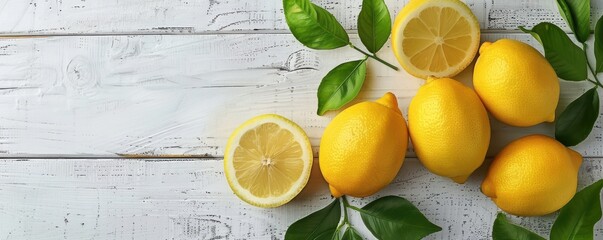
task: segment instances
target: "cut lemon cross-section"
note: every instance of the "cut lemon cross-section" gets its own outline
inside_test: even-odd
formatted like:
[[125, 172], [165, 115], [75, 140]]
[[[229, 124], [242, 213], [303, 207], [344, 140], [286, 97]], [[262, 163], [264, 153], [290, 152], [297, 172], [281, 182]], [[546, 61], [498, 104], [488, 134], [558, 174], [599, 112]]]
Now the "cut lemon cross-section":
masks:
[[230, 137], [227, 144], [224, 159], [224, 165], [226, 178], [230, 186], [236, 195], [244, 201], [252, 205], [260, 207], [276, 207], [285, 204], [299, 194], [308, 181], [312, 166], [313, 158], [311, 145], [305, 132], [295, 123], [281, 116], [273, 114], [268, 114], [255, 117], [247, 121], [237, 128]]
[[401, 11], [396, 18], [392, 32], [392, 49], [402, 67], [411, 75], [425, 79], [430, 76], [441, 78], [446, 77], [451, 77], [459, 73], [471, 63], [478, 49], [480, 38], [480, 28], [476, 18], [471, 11], [463, 2], [456, 0], [411, 0]]

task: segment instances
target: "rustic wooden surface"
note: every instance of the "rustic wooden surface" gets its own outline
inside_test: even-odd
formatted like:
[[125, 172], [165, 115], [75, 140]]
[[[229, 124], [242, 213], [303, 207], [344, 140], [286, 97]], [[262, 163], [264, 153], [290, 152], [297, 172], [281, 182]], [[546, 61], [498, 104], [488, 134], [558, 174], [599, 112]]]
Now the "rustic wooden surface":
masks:
[[[295, 121], [307, 131], [313, 145], [317, 147], [323, 130], [335, 113], [322, 117], [315, 114], [317, 106], [316, 90], [322, 76], [339, 63], [361, 57], [349, 47], [331, 51], [312, 51], [306, 49], [289, 34], [226, 34], [221, 35], [167, 36], [154, 35], [136, 36], [76, 36], [0, 39], [0, 105], [2, 109], [0, 116], [0, 153], [9, 157], [37, 157], [60, 156], [90, 157], [143, 156], [177, 156], [222, 157], [225, 141], [233, 129], [247, 119], [262, 113], [278, 113]], [[359, 100], [375, 99], [389, 91], [397, 94], [402, 111], [406, 113], [410, 100], [422, 82], [402, 71], [396, 72], [371, 60], [367, 80]], [[536, 132], [552, 134], [553, 124], [542, 124], [533, 128], [512, 128], [494, 121], [491, 156], [507, 143], [518, 136]], [[575, 148], [584, 155], [592, 157], [602, 156], [603, 129], [600, 118], [588, 141]], [[592, 85], [587, 82], [563, 82], [561, 104], [566, 105]], [[511, 38], [522, 40], [540, 48], [530, 35], [514, 33], [508, 34], [488, 33], [483, 36], [484, 40]], [[455, 78], [470, 84], [472, 66]], [[396, 62], [388, 45], [380, 54], [389, 61]], [[354, 36], [353, 42], [361, 42]]]
[[[187, 34], [235, 32], [268, 31], [282, 31], [287, 29], [282, 12], [282, 0], [267, 1], [261, 0], [212, 0], [202, 1], [180, 0], [169, 1], [163, 0], [105, 0], [101, 1], [83, 0], [0, 0], [0, 33], [11, 35], [87, 34]], [[547, 0], [465, 0], [478, 19], [482, 28], [486, 30], [505, 31], [517, 31], [517, 25], [532, 26], [541, 21], [550, 21], [568, 29], [558, 13], [555, 1]], [[341, 1], [333, 0], [315, 0], [314, 2], [332, 12], [346, 29], [355, 29], [358, 15], [362, 0]], [[393, 17], [410, 0], [385, 0]], [[603, 14], [603, 1], [592, 0], [592, 12], [595, 18]]]
[[[287, 205], [273, 209], [264, 209], [251, 206], [233, 196], [224, 177], [221, 159], [184, 159], [176, 161], [170, 159], [138, 160], [112, 159], [31, 159], [13, 160], [0, 161], [0, 239], [282, 239], [288, 225], [301, 217], [327, 205], [331, 200], [327, 187], [316, 166], [313, 170], [309, 184], [299, 196]], [[406, 198], [412, 202], [432, 221], [444, 229], [432, 235], [427, 239], [488, 239], [491, 235], [491, 226], [498, 208], [478, 190], [486, 169], [484, 165], [463, 186], [430, 173], [415, 159], [407, 159], [394, 182], [376, 195], [361, 199], [351, 198], [351, 205], [362, 206], [381, 196], [396, 195]], [[603, 177], [603, 168], [599, 159], [585, 159], [580, 171], [580, 188]], [[542, 217], [520, 218], [511, 217], [512, 221], [547, 236], [555, 214]], [[358, 227], [364, 236], [371, 238], [357, 213], [350, 212], [352, 224]], [[597, 240], [603, 237], [602, 223], [598, 223], [595, 232]]]
[[[247, 205], [235, 197], [226, 184], [222, 171], [223, 148], [229, 133], [245, 119], [263, 113], [277, 113], [292, 119], [306, 130], [316, 151], [324, 127], [336, 113], [321, 117], [316, 115], [316, 89], [323, 75], [337, 64], [361, 57], [348, 47], [332, 51], [315, 51], [304, 48], [286, 30], [280, 1], [244, 0], [173, 1], [159, 0], [0, 0], [0, 69], [0, 239], [282, 239], [287, 226], [295, 220], [326, 205], [331, 199], [317, 167], [306, 190], [290, 204], [276, 209], [260, 209]], [[427, 239], [488, 239], [497, 207], [478, 191], [485, 166], [461, 186], [427, 172], [416, 159], [409, 158], [394, 183], [374, 197], [352, 200], [353, 204], [363, 205], [379, 196], [396, 195], [407, 198], [444, 230]], [[518, 25], [531, 26], [541, 21], [552, 21], [567, 30], [553, 0], [466, 0], [483, 28], [482, 41], [493, 41], [502, 38], [518, 39], [541, 49], [531, 37], [516, 30]], [[376, 99], [388, 90], [397, 94], [402, 111], [406, 113], [410, 100], [422, 82], [402, 71], [396, 72], [370, 61], [368, 78], [358, 101]], [[580, 176], [581, 188], [603, 177], [603, 121], [601, 116], [588, 140], [574, 148], [586, 157]], [[515, 128], [493, 121], [492, 146], [488, 155], [493, 156], [507, 143], [520, 136], [532, 133], [552, 134], [553, 126], [545, 123], [532, 128]], [[354, 29], [361, 1], [316, 0], [317, 4], [331, 10], [350, 33], [352, 41], [360, 45]], [[590, 84], [562, 82], [560, 110], [587, 89]], [[546, 236], [555, 216], [512, 219]], [[409, 0], [386, 0], [393, 16]], [[594, 20], [603, 14], [603, 1], [592, 0]], [[379, 54], [390, 62], [396, 63], [387, 44]], [[470, 67], [456, 78], [471, 85]], [[598, 223], [595, 234], [603, 239], [603, 226]], [[352, 222], [362, 225], [356, 214]], [[126, 157], [143, 157], [156, 159], [134, 159]], [[361, 228], [364, 235], [370, 237], [366, 229]], [[410, 148], [408, 157], [415, 156]]]
[[[251, 206], [233, 197], [223, 174], [221, 159], [184, 159], [176, 161], [170, 159], [144, 160], [102, 159], [13, 159], [0, 162], [0, 227], [1, 239], [283, 239], [287, 226], [299, 218], [325, 206], [332, 200], [317, 167], [313, 169], [310, 182], [301, 194], [289, 204], [275, 209], [264, 209]], [[470, 178], [466, 184], [460, 185], [430, 173], [415, 159], [407, 159], [396, 180], [376, 195], [361, 199], [351, 198], [351, 205], [362, 206], [381, 196], [396, 195], [409, 199], [433, 222], [442, 227], [443, 231], [431, 235], [426, 239], [489, 239], [491, 235], [491, 226], [497, 211], [496, 206], [479, 191], [479, 185], [484, 175], [485, 166]], [[585, 159], [579, 179], [581, 188], [603, 177], [603, 169], [599, 159]], [[512, 221], [546, 236], [556, 215], [542, 217], [522, 218], [511, 217]], [[354, 225], [358, 226], [364, 236], [370, 236], [357, 213], [349, 212]], [[598, 223], [596, 232], [596, 239], [603, 238], [602, 223]]]

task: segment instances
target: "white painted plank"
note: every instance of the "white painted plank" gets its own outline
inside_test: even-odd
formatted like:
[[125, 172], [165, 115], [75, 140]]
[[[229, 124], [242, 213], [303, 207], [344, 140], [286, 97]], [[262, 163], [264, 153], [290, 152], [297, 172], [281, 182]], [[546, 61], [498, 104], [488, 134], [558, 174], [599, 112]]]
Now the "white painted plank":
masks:
[[[19, 0], [0, 0], [0, 34], [12, 35], [17, 34], [101, 34], [138, 33], [185, 34], [223, 31], [284, 30], [286, 26], [282, 12], [282, 1], [244, 0], [175, 1], [155, 0], [107, 0], [101, 1], [67, 0], [54, 1], [42, 0], [27, 1]], [[516, 30], [519, 25], [531, 26], [540, 21], [551, 21], [566, 27], [558, 12], [555, 1], [545, 0], [465, 0], [477, 17], [483, 29], [496, 30]], [[333, 13], [346, 29], [355, 29], [357, 16], [360, 10], [361, 0], [344, 1], [316, 0], [316, 4], [325, 8]], [[393, 17], [409, 0], [386, 0]], [[592, 0], [592, 12], [594, 20], [603, 13], [603, 1]]]
[[[170, 161], [121, 159], [39, 159], [35, 160], [0, 160], [0, 239], [224, 239], [282, 239], [287, 227], [296, 220], [327, 205], [331, 201], [327, 187], [316, 165], [308, 186], [301, 195], [285, 206], [273, 209], [262, 209], [251, 206], [237, 199], [228, 186], [223, 175], [221, 159], [213, 159]], [[427, 239], [490, 239], [492, 224], [498, 208], [478, 190], [486, 168], [482, 167], [463, 186], [427, 172], [416, 159], [407, 159], [396, 180], [376, 195], [361, 199], [350, 199], [353, 205], [362, 206], [381, 196], [396, 195], [406, 198], [418, 207], [428, 219], [443, 228], [441, 232], [431, 235]], [[579, 178], [579, 188], [583, 187], [603, 177], [602, 159], [585, 159]], [[543, 235], [547, 235], [555, 216], [551, 215], [543, 217], [511, 218], [516, 222]], [[352, 222], [366, 238], [371, 234], [364, 228], [357, 213], [350, 212]], [[595, 239], [603, 238], [603, 225], [600, 221], [596, 226]]]
[[[323, 117], [316, 115], [316, 90], [321, 78], [337, 64], [362, 57], [350, 48], [327, 51], [311, 51], [301, 46], [290, 34], [229, 34], [224, 35], [166, 36], [95, 36], [0, 39], [0, 151], [0, 155], [16, 157], [39, 156], [106, 156], [129, 155], [162, 156], [222, 156], [225, 142], [231, 132], [245, 120], [259, 114], [276, 113], [289, 118], [301, 125], [308, 134], [314, 147], [318, 146], [323, 129], [337, 112], [332, 112]], [[408, 103], [422, 82], [402, 71], [396, 72], [371, 60], [367, 80], [358, 101], [378, 98], [389, 90], [396, 94], [403, 112], [407, 112]], [[516, 137], [535, 132], [552, 134], [553, 124], [544, 124], [531, 128], [512, 128], [494, 121], [491, 156], [507, 143]], [[603, 156], [603, 125], [600, 118], [588, 140], [575, 148], [586, 156]], [[561, 105], [565, 106], [589, 87], [589, 83], [562, 82]], [[486, 34], [483, 39], [516, 38], [534, 45], [535, 41], [527, 34]], [[471, 67], [456, 77], [468, 84], [471, 80]], [[379, 54], [389, 61], [396, 63], [391, 51], [388, 46]]]

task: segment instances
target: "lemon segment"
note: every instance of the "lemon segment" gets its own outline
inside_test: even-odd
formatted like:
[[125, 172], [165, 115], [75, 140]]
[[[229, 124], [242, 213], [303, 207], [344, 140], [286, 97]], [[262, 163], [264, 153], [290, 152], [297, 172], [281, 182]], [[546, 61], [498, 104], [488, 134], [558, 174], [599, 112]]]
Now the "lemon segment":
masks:
[[405, 6], [395, 20], [392, 32], [392, 47], [395, 55], [402, 66], [411, 75], [425, 79], [430, 76], [439, 77], [451, 77], [459, 73], [471, 63], [478, 49], [480, 37], [480, 29], [479, 24], [469, 8], [459, 0], [414, 0]]
[[313, 159], [311, 146], [305, 132], [297, 125], [284, 117], [273, 114], [266, 114], [251, 119], [244, 123], [235, 130], [228, 141], [225, 154], [224, 165], [226, 178], [231, 188], [238, 197], [252, 205], [262, 207], [275, 207], [280, 206], [288, 202], [300, 192], [306, 184], [309, 178]]

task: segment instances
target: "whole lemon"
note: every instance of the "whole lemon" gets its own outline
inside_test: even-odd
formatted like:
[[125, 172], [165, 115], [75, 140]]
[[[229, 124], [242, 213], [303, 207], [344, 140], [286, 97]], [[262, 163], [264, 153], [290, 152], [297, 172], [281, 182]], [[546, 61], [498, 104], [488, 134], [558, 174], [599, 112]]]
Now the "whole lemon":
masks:
[[473, 79], [474, 88], [489, 111], [495, 118], [509, 125], [523, 127], [532, 126], [544, 122], [553, 122], [555, 118], [555, 111], [559, 98], [559, 82], [554, 70], [547, 60], [534, 48], [524, 43], [509, 39], [502, 39], [493, 43], [487, 42], [483, 43], [479, 51], [480, 55], [475, 65]]
[[396, 97], [391, 93], [386, 93], [383, 97], [374, 102], [363, 102], [352, 106], [339, 113], [326, 128], [320, 143], [319, 164], [323, 176], [328, 183], [333, 196], [338, 197], [345, 195], [356, 197], [365, 197], [375, 193], [387, 185], [394, 179], [402, 165], [404, 160], [408, 142], [408, 135], [406, 123], [398, 107]]
[[544, 135], [529, 135], [516, 140], [507, 145], [494, 159], [480, 188], [484, 194], [492, 199], [497, 206], [506, 212], [520, 216], [537, 216], [551, 213], [559, 209], [569, 202], [576, 192], [578, 172], [583, 157], [578, 153], [566, 147], [554, 139]]
[[436, 174], [447, 177], [458, 183], [464, 183], [472, 172], [483, 163], [490, 142], [490, 125], [486, 110], [475, 92], [470, 88], [455, 80], [448, 78], [435, 79], [429, 78], [410, 103], [408, 116], [410, 137], [418, 158], [427, 169]]

